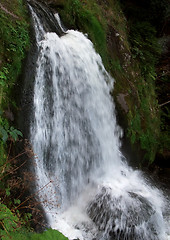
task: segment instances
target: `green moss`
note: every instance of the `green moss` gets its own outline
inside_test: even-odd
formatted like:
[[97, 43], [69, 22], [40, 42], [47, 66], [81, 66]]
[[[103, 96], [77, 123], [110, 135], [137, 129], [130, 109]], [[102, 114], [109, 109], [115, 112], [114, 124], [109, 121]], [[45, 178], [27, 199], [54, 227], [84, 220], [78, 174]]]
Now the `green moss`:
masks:
[[29, 43], [29, 37], [28, 28], [29, 26], [26, 20], [27, 18], [25, 11], [23, 7], [22, 1], [13, 1], [12, 5], [16, 7], [11, 9], [11, 3], [2, 0], [2, 4], [6, 10], [0, 9], [0, 26], [1, 24], [0, 32], [1, 50], [0, 61], [1, 59], [0, 72], [0, 93], [1, 91], [0, 105], [4, 104], [6, 107], [10, 100], [10, 93], [11, 89], [15, 83], [16, 80], [21, 71], [22, 61], [25, 56], [25, 51]]
[[154, 161], [158, 146], [159, 141], [160, 129], [160, 115], [155, 93], [155, 87], [154, 82], [149, 79], [151, 81], [148, 83], [148, 79], [143, 77], [141, 78], [140, 79], [140, 83], [136, 85], [136, 88], [138, 92], [138, 102], [134, 105], [128, 105], [131, 106], [131, 110], [128, 116], [129, 125], [128, 130], [128, 135], [130, 138], [133, 145], [136, 141], [140, 143], [141, 149], [145, 150], [145, 162], [147, 162], [150, 164]]
[[[136, 134], [136, 140], [140, 142], [141, 148], [146, 151], [145, 158], [150, 164], [154, 161], [157, 150], [159, 138], [160, 130], [160, 117], [158, 105], [156, 98], [155, 87], [155, 81], [156, 75], [155, 66], [157, 62], [160, 55], [160, 47], [158, 43], [158, 39], [156, 37], [156, 32], [154, 28], [150, 23], [146, 22], [137, 22], [132, 24], [130, 34], [130, 40], [132, 49], [133, 57], [140, 63], [139, 66], [141, 73], [141, 77], [140, 77], [136, 86], [138, 92], [139, 102], [139, 106], [135, 110], [133, 118], [138, 126], [138, 130], [133, 126], [129, 129], [129, 133], [135, 130]], [[136, 116], [140, 115], [141, 119], [142, 119], [141, 124], [138, 122], [136, 122]]]
[[56, 239], [59, 240], [67, 240], [69, 239], [64, 236], [59, 232], [55, 230], [50, 229], [46, 231], [41, 234], [33, 234], [31, 238], [33, 240], [47, 240], [45, 239], [52, 240]]
[[11, 240], [9, 239], [16, 240], [49, 240], [55, 240], [53, 239], [60, 240], [69, 240], [66, 237], [56, 230], [49, 229], [46, 231], [42, 233], [36, 233], [30, 232], [27, 230], [23, 228], [21, 228], [20, 231], [13, 231], [12, 234], [9, 234], [9, 231], [8, 233], [3, 231], [3, 233], [1, 230], [0, 235], [2, 240]]
[[84, 33], [88, 33], [88, 37], [90, 38], [94, 45], [96, 49], [96, 50], [101, 56], [106, 66], [108, 64], [108, 60], [106, 40], [106, 26], [105, 21], [101, 14], [100, 13], [100, 9], [96, 3], [94, 1], [82, 2], [78, 0], [69, 0], [65, 6], [64, 10], [60, 10], [60, 14], [65, 25], [71, 28], [77, 29], [83, 32]]
[[[28, 18], [27, 17], [26, 9], [21, 0], [17, 1], [18, 0], [13, 0], [12, 2], [8, 0], [2, 0], [1, 3], [4, 9], [0, 8], [0, 40], [1, 44], [0, 49], [0, 93], [0, 136], [1, 152], [4, 156], [5, 149], [5, 145], [3, 144], [7, 139], [8, 135], [7, 131], [11, 128], [6, 119], [4, 118], [3, 113], [4, 109], [8, 107], [11, 103], [11, 91], [14, 86], [17, 79], [21, 71], [22, 61], [24, 59], [27, 47], [29, 46], [29, 25], [27, 22]], [[6, 128], [8, 124], [8, 129]]]

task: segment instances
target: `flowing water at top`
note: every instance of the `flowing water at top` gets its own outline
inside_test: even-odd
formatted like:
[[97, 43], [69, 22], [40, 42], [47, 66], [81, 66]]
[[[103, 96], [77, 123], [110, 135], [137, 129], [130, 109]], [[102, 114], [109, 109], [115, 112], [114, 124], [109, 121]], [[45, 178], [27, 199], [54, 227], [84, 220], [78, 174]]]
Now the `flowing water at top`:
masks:
[[161, 192], [155, 188], [143, 177], [141, 172], [132, 170], [127, 164], [119, 149], [120, 145], [121, 130], [116, 124], [113, 100], [110, 95], [110, 90], [113, 86], [113, 80], [106, 71], [99, 56], [95, 51], [92, 43], [88, 38], [78, 31], [68, 30], [65, 35], [59, 37], [55, 32], [46, 32], [34, 10], [30, 6], [33, 17], [39, 54], [37, 62], [34, 91], [34, 114], [31, 126], [31, 140], [36, 156], [35, 160], [36, 164], [35, 168], [38, 188], [42, 188], [39, 197], [41, 201], [50, 226], [61, 231], [71, 239], [90, 240], [95, 239], [99, 240], [110, 239], [123, 240], [163, 240], [168, 239], [166, 221], [163, 215], [164, 207], [166, 208], [166, 201]]

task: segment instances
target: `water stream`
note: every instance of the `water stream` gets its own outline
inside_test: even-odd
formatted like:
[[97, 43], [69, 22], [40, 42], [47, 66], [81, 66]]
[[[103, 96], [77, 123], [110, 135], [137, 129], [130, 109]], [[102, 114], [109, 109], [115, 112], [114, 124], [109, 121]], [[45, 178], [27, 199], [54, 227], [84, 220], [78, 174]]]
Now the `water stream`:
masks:
[[[34, 23], [38, 53], [35, 77], [33, 111], [30, 140], [35, 154], [35, 170], [37, 178], [37, 189], [41, 189], [39, 196], [50, 227], [59, 230], [71, 239], [90, 240], [94, 239], [99, 240], [168, 240], [168, 216], [164, 216], [168, 209], [166, 199], [162, 192], [150, 184], [140, 171], [134, 170], [128, 166], [120, 150], [122, 131], [116, 123], [113, 99], [110, 95], [110, 91], [113, 87], [114, 80], [106, 71], [102, 63], [101, 57], [95, 52], [92, 42], [87, 37], [78, 31], [68, 30], [60, 37], [54, 32], [49, 32], [45, 29], [41, 20], [34, 9], [30, 6]], [[60, 27], [62, 22], [58, 19]]]

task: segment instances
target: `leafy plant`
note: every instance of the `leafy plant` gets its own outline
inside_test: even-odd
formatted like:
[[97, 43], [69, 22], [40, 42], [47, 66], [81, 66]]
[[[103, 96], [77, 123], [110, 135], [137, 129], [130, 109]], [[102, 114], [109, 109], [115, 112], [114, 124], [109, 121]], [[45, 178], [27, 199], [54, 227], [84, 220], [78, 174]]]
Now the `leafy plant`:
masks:
[[[25, 55], [25, 51], [29, 43], [29, 39], [28, 24], [24, 19], [20, 20], [16, 19], [14, 20], [12, 16], [7, 13], [7, 12], [0, 8], [0, 23], [1, 27], [0, 31], [1, 51], [1, 55], [0, 78], [0, 92], [1, 96], [0, 99], [0, 103], [3, 107], [9, 103], [10, 99], [11, 90], [21, 70], [21, 62]], [[22, 8], [22, 3], [17, 2], [17, 4], [15, 0], [10, 5], [15, 5], [15, 9]], [[26, 14], [22, 11], [21, 11], [21, 19]], [[2, 2], [7, 8], [8, 4], [10, 9], [9, 3], [5, 3]], [[14, 14], [15, 16], [15, 11]]]
[[12, 126], [9, 126], [9, 124], [7, 120], [0, 116], [0, 137], [5, 144], [9, 137], [10, 137], [15, 141], [17, 140], [19, 136], [23, 137], [22, 132], [16, 129]]
[[[42, 233], [35, 233], [24, 227], [24, 222], [15, 214], [5, 205], [0, 202], [0, 238], [3, 240], [12, 240], [10, 239], [17, 240], [47, 240], [45, 239], [52, 240], [56, 239], [59, 240], [69, 240], [59, 232], [55, 230], [49, 229], [45, 231]], [[31, 216], [27, 214], [28, 218], [28, 220]]]
[[20, 222], [17, 216], [13, 214], [9, 208], [7, 208], [7, 206], [1, 203], [0, 204], [0, 235], [1, 239], [10, 239], [11, 234], [17, 229], [19, 230], [19, 222]]
[[3, 74], [5, 73], [0, 71], [0, 83], [1, 87], [2, 87], [6, 86], [6, 82], [7, 78], [5, 74]]

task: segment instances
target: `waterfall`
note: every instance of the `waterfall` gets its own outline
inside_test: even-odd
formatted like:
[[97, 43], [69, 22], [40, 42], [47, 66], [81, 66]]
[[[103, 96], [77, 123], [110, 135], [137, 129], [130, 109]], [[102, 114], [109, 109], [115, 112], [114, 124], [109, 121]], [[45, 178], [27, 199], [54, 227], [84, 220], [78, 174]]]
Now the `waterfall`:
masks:
[[[68, 30], [59, 36], [53, 31], [47, 30], [34, 8], [30, 6], [34, 24], [38, 53], [34, 89], [33, 112], [31, 119], [30, 139], [35, 155], [35, 171], [37, 178], [37, 190], [41, 189], [39, 196], [48, 221], [49, 226], [60, 231], [71, 239], [90, 240], [94, 239], [99, 240], [124, 240], [168, 240], [168, 216], [164, 216], [164, 212], [168, 209], [166, 199], [161, 191], [151, 185], [149, 181], [144, 177], [143, 173], [128, 166], [125, 159], [120, 151], [122, 131], [116, 123], [114, 104], [109, 92], [113, 87], [114, 80], [107, 72], [104, 67], [100, 56], [96, 53], [92, 43], [87, 37], [78, 31]], [[57, 14], [58, 25], [62, 26]]]

